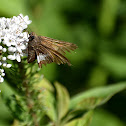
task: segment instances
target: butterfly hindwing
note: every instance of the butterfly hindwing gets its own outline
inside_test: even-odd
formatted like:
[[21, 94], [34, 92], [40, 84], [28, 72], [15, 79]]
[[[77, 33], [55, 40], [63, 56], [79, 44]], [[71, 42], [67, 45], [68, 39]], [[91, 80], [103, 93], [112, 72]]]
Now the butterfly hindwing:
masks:
[[69, 65], [71, 65], [68, 59], [64, 56], [58, 52], [50, 48], [46, 47], [42, 45], [41, 45], [39, 49], [36, 50], [38, 65], [39, 63], [39, 66], [40, 68], [42, 64], [46, 65], [47, 64], [54, 62], [58, 64], [62, 64], [67, 63]]

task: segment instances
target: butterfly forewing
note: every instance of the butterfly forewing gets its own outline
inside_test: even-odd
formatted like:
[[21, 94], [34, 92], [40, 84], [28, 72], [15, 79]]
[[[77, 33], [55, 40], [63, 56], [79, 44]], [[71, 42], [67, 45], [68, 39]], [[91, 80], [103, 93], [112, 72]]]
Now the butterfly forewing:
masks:
[[75, 44], [63, 41], [58, 40], [43, 36], [39, 36], [42, 43], [44, 45], [55, 50], [56, 51], [61, 52], [59, 53], [65, 54], [65, 51], [71, 52], [69, 51], [74, 50], [78, 47], [75, 45]]

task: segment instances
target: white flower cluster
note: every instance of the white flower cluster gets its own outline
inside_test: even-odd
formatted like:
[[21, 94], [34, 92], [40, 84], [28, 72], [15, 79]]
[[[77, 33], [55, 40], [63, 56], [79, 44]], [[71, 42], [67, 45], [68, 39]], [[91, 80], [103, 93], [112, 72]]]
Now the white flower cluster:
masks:
[[[27, 17], [26, 15], [25, 17], [21, 14], [17, 16], [13, 16], [12, 18], [6, 18], [4, 17], [0, 18], [0, 66], [1, 68], [4, 67], [10, 68], [11, 66], [12, 65], [7, 63], [8, 58], [10, 60], [18, 60], [16, 61], [21, 62], [21, 58], [24, 54], [24, 50], [28, 47], [27, 46], [29, 39], [28, 40], [29, 35], [28, 32], [24, 32], [24, 31], [28, 26], [31, 22], [29, 19], [28, 15]], [[2, 82], [4, 81], [3, 76], [4, 70], [2, 69], [0, 69], [0, 82]]]

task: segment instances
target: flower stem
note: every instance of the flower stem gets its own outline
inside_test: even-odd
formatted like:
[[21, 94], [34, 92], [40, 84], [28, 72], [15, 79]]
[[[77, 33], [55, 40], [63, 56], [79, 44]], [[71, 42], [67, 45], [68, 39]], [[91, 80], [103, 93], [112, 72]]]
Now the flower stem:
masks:
[[28, 108], [28, 114], [29, 112], [33, 120], [33, 124], [34, 126], [38, 126], [39, 124], [37, 120], [37, 117], [35, 112], [34, 111], [34, 102], [32, 98], [32, 96], [31, 87], [29, 87], [33, 85], [30, 85], [30, 79], [28, 79], [28, 77], [26, 75], [26, 70], [23, 63], [18, 63], [19, 71], [22, 81], [23, 89], [23, 91], [25, 95], [26, 104]]

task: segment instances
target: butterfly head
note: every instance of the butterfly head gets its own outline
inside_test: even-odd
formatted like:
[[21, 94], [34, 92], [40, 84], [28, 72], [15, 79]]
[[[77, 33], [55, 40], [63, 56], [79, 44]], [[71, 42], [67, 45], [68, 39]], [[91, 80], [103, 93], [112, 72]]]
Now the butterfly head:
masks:
[[35, 39], [37, 35], [33, 32], [32, 31], [29, 35], [29, 41], [31, 41]]

